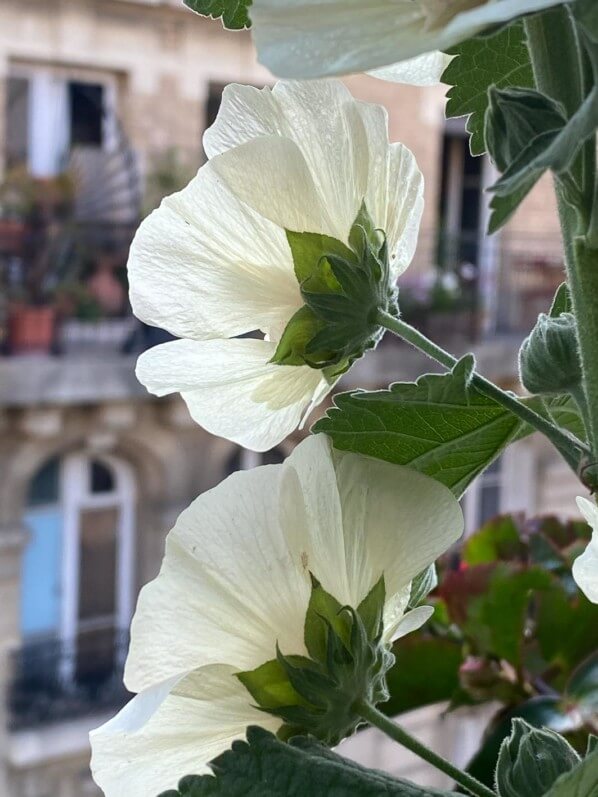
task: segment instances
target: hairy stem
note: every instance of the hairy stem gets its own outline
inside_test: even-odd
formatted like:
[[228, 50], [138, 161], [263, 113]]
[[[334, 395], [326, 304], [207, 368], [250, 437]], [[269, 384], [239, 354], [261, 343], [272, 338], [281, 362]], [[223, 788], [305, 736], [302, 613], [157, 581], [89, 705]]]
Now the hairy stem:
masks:
[[496, 793], [467, 773], [457, 768], [448, 761], [428, 748], [380, 712], [373, 706], [365, 702], [360, 702], [355, 707], [356, 712], [371, 725], [376, 727], [388, 736], [439, 770], [446, 774], [469, 792], [476, 797], [496, 797]]
[[[574, 471], [578, 474], [587, 460], [588, 452], [581, 442], [576, 440], [545, 417], [536, 412], [512, 394], [503, 390], [479, 374], [474, 373], [472, 383], [479, 392], [492, 399], [548, 438], [552, 442]], [[412, 326], [384, 312], [379, 312], [377, 319], [380, 325], [397, 335], [420, 351], [446, 368], [452, 369], [458, 361], [455, 357], [431, 341]]]
[[[568, 203], [557, 182], [556, 189], [565, 254], [567, 276], [577, 325], [585, 401], [587, 431], [592, 454], [584, 466], [594, 472], [588, 483], [595, 492], [598, 482], [596, 475], [598, 458], [598, 204], [598, 177], [596, 169], [596, 138], [592, 137], [582, 149], [573, 167], [573, 173], [582, 191], [576, 207]], [[592, 62], [593, 69], [588, 69], [588, 59], [582, 48], [570, 9], [564, 6], [527, 18], [526, 29], [536, 83], [539, 90], [561, 103], [572, 116], [593, 86], [596, 63]]]

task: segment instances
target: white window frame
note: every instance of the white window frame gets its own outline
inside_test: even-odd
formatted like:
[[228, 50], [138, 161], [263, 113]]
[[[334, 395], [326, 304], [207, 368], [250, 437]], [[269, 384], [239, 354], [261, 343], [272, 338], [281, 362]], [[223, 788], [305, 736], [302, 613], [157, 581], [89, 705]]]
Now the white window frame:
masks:
[[528, 515], [536, 512], [536, 502], [535, 489], [537, 462], [533, 446], [525, 441], [519, 441], [507, 447], [499, 459], [500, 465], [499, 470], [494, 473], [486, 472], [477, 477], [467, 490], [462, 500], [465, 523], [465, 535], [470, 536], [482, 526], [480, 500], [482, 487], [490, 482], [499, 486], [499, 514], [514, 512], [522, 512]]
[[[56, 82], [66, 84], [73, 82], [96, 84], [103, 86], [106, 115], [103, 120], [103, 139], [102, 150], [106, 152], [114, 152], [118, 145], [117, 114], [118, 92], [118, 80], [117, 75], [95, 70], [79, 69], [75, 67], [48, 66], [44, 65], [14, 63], [10, 65], [9, 76], [27, 79], [30, 83], [29, 94], [28, 168], [34, 176], [45, 177], [54, 176], [59, 168], [59, 159], [68, 152], [71, 145], [69, 134], [64, 141], [56, 143], [58, 147], [64, 148], [64, 152], [56, 152], [53, 159], [56, 165], [54, 169], [49, 165], [50, 157], [41, 170], [36, 167], [36, 157], [33, 149], [37, 146], [34, 137], [42, 131], [44, 138], [42, 145], [47, 147], [48, 126], [41, 121], [33, 122], [37, 110], [33, 106], [36, 93], [34, 86], [36, 83], [41, 92], [44, 83]], [[70, 133], [71, 123], [69, 118], [67, 127]]]
[[[115, 624], [116, 630], [125, 630], [129, 626], [134, 606], [135, 511], [136, 497], [135, 481], [131, 469], [123, 462], [110, 456], [90, 453], [78, 453], [66, 456], [63, 461], [61, 472], [61, 485], [63, 516], [63, 548], [61, 626], [61, 637], [65, 642], [75, 644], [81, 625], [78, 618], [79, 606], [80, 513], [86, 509], [117, 507], [119, 511], [119, 524], [117, 530], [117, 586]], [[89, 475], [92, 461], [97, 461], [111, 469], [115, 479], [114, 490], [104, 493], [92, 494]]]

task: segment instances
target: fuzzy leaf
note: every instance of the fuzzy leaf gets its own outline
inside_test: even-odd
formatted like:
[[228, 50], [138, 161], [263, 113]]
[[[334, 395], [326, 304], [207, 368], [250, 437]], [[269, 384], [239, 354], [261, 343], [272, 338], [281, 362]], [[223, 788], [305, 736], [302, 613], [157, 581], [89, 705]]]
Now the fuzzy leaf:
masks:
[[471, 136], [470, 147], [473, 155], [482, 155], [486, 150], [484, 135], [484, 119], [489, 100], [488, 90], [492, 84], [499, 88], [516, 87], [530, 88], [534, 86], [534, 79], [522, 21], [514, 22], [494, 35], [477, 37], [464, 42], [449, 51], [455, 56], [443, 74], [442, 81], [451, 86], [447, 94], [448, 101], [446, 111], [447, 118], [468, 116], [467, 129]]
[[387, 390], [372, 392], [356, 391], [335, 396], [335, 407], [314, 426], [314, 431], [326, 433], [331, 437], [336, 448], [364, 454], [411, 467], [440, 481], [460, 496], [475, 477], [489, 465], [519, 431], [522, 425], [517, 418], [490, 399], [482, 395], [469, 384], [473, 366], [472, 358], [463, 358], [449, 374], [423, 376], [415, 383], [396, 383]]
[[345, 759], [309, 738], [295, 737], [290, 744], [281, 742], [270, 733], [258, 727], [250, 727], [247, 732], [247, 741], [235, 741], [230, 749], [211, 762], [214, 775], [190, 776], [182, 780], [177, 791], [167, 792], [168, 797], [266, 797], [327, 797], [331, 795], [350, 795], [354, 797], [456, 797], [455, 793], [419, 787], [406, 781], [397, 780], [382, 772], [367, 769]]
[[184, 0], [185, 5], [200, 15], [209, 17], [213, 19], [222, 19], [222, 23], [225, 28], [233, 30], [237, 30], [250, 27], [251, 23], [248, 12], [249, 8], [252, 4], [252, 0]]

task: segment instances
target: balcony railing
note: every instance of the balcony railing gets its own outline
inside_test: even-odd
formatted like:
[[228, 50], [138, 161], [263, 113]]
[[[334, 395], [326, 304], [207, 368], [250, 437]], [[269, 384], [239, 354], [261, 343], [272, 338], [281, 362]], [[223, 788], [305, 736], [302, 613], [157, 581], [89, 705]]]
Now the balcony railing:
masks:
[[[421, 234], [413, 264], [401, 279], [401, 307], [407, 318], [434, 338], [456, 337], [477, 340], [496, 335], [523, 336], [532, 327], [539, 312], [548, 310], [556, 288], [563, 279], [563, 259], [558, 238], [523, 235], [489, 239], [470, 234], [454, 236], [424, 230]], [[168, 338], [165, 333], [142, 325], [132, 317], [127, 304], [125, 285], [117, 285], [116, 272], [122, 276], [134, 230], [132, 225], [85, 224], [79, 227], [75, 237], [88, 267], [75, 284], [67, 285], [58, 265], [46, 274], [44, 287], [52, 289], [52, 299], [40, 305], [16, 300], [0, 305], [0, 329], [6, 329], [1, 349], [6, 355], [41, 351], [58, 356], [97, 353], [136, 353]], [[10, 297], [10, 288], [27, 283], [26, 230], [0, 220], [0, 277]], [[457, 292], [438, 290], [432, 281], [437, 274], [450, 275]]]
[[75, 641], [53, 639], [30, 643], [13, 653], [11, 661], [12, 675], [8, 689], [9, 728], [15, 731], [82, 717], [96, 713], [115, 709], [123, 705], [130, 697], [122, 683], [123, 670], [128, 644], [128, 633], [111, 631], [82, 636]]

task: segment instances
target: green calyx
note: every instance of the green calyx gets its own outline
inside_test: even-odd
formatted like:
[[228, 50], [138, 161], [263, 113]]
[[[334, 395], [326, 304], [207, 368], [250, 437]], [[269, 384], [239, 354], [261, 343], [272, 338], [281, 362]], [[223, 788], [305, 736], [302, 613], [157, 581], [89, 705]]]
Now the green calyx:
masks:
[[287, 324], [271, 362], [282, 365], [305, 365], [326, 371], [332, 379], [347, 370], [353, 362], [378, 343], [384, 331], [376, 321], [379, 310], [396, 313], [396, 292], [391, 283], [387, 244], [383, 233], [375, 229], [366, 207], [362, 205], [350, 232], [348, 246], [334, 238], [317, 233], [286, 231], [293, 258], [295, 272], [305, 304], [298, 310]]
[[536, 729], [521, 719], [513, 719], [511, 735], [502, 743], [496, 769], [496, 785], [500, 797], [538, 797], [547, 793], [559, 777], [573, 769], [580, 761], [580, 757], [567, 741], [560, 735], [547, 729]]
[[387, 700], [386, 674], [394, 662], [394, 656], [382, 641], [385, 589], [382, 577], [356, 609], [342, 605], [312, 577], [312, 591], [304, 625], [304, 640], [309, 656], [285, 655], [277, 648], [276, 657], [254, 670], [237, 675], [262, 710], [281, 718], [284, 722], [278, 734], [285, 739], [302, 734], [309, 734], [329, 745], [334, 745], [353, 732], [362, 720], [353, 707], [358, 701], [365, 701], [374, 704]]

